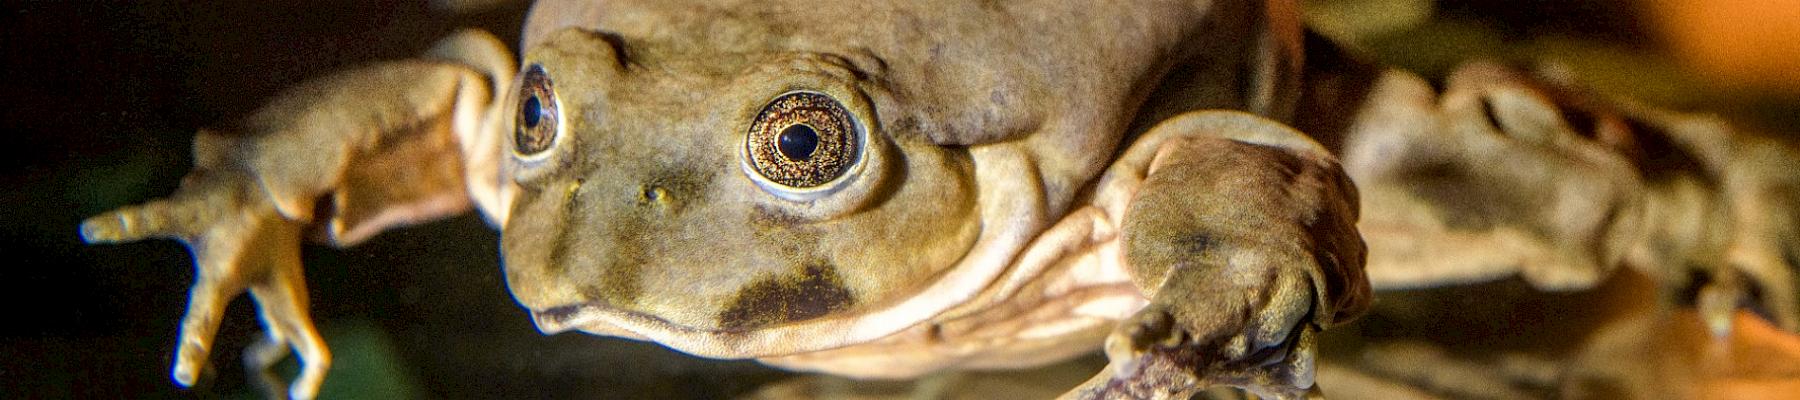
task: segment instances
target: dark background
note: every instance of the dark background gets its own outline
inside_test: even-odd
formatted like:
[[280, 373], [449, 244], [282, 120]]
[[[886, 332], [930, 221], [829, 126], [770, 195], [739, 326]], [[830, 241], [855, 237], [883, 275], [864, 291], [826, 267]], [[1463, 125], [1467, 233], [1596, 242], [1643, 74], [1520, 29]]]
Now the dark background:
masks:
[[[191, 163], [191, 135], [197, 128], [245, 114], [278, 90], [326, 71], [373, 60], [407, 57], [460, 26], [479, 26], [515, 44], [523, 5], [462, 14], [434, 10], [426, 4], [332, 0], [212, 2], [7, 2], [0, 17], [0, 50], [5, 54], [0, 93], [0, 190], [0, 316], [0, 398], [253, 397], [259, 393], [236, 359], [260, 328], [247, 297], [236, 300], [222, 324], [209, 372], [194, 390], [180, 390], [167, 375], [193, 269], [185, 249], [172, 240], [86, 247], [75, 229], [83, 217], [171, 193]], [[542, 337], [506, 292], [497, 257], [497, 235], [472, 215], [384, 234], [350, 250], [313, 246], [304, 249], [314, 316], [337, 358], [323, 395], [385, 397], [642, 397], [713, 398], [736, 394], [784, 375], [753, 363], [697, 360], [648, 344], [574, 334]], [[1653, 100], [1679, 105], [1712, 104], [1728, 114], [1775, 131], [1795, 123], [1795, 102], [1775, 94], [1741, 95], [1682, 79], [1680, 69], [1658, 59], [1659, 45], [1641, 17], [1617, 0], [1446, 1], [1435, 21], [1403, 32], [1361, 39], [1372, 55], [1431, 74], [1444, 72], [1455, 59], [1478, 55], [1520, 60], [1542, 54], [1609, 54], [1589, 60], [1605, 72], [1611, 63], [1638, 66], [1620, 76], [1600, 74], [1598, 82], [1639, 91]]]

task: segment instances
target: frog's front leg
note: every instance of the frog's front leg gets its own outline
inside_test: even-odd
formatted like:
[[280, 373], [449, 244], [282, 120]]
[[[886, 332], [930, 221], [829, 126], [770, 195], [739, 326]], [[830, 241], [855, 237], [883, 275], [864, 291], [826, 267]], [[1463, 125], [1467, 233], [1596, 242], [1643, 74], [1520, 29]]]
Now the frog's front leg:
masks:
[[464, 172], [496, 157], [482, 157], [483, 120], [490, 120], [492, 97], [511, 78], [510, 56], [492, 35], [471, 31], [444, 40], [432, 54], [450, 59], [393, 62], [347, 71], [308, 82], [286, 92], [244, 120], [220, 130], [202, 130], [194, 142], [195, 167], [172, 196], [90, 217], [81, 227], [85, 240], [95, 243], [126, 242], [155, 237], [184, 241], [195, 258], [196, 273], [171, 375], [180, 385], [193, 385], [205, 364], [215, 331], [230, 300], [247, 290], [254, 298], [268, 334], [264, 347], [291, 347], [302, 363], [302, 373], [288, 390], [293, 398], [312, 398], [330, 365], [330, 355], [311, 321], [299, 254], [301, 235], [316, 227], [328, 243], [352, 245], [387, 227], [463, 212], [470, 208], [470, 191], [491, 180]]
[[1150, 304], [1122, 323], [1107, 340], [1106, 353], [1111, 362], [1106, 371], [1072, 394], [1088, 398], [1184, 398], [1211, 385], [1231, 385], [1271, 398], [1299, 398], [1314, 392], [1312, 363], [1316, 333], [1324, 327], [1352, 318], [1366, 308], [1371, 295], [1362, 270], [1364, 246], [1355, 229], [1357, 206], [1355, 188], [1332, 157], [1301, 134], [1275, 122], [1236, 112], [1188, 113], [1161, 124], [1144, 134], [1154, 142], [1142, 185], [1130, 201], [1123, 220], [1124, 257], [1135, 284], [1149, 296]]

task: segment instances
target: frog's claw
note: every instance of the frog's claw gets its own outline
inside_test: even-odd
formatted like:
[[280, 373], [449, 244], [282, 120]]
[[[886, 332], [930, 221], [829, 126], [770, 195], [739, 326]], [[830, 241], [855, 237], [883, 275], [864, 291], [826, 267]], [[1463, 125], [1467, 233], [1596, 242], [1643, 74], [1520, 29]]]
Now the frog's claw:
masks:
[[1189, 399], [1200, 391], [1216, 386], [1237, 387], [1265, 398], [1280, 399], [1297, 399], [1319, 397], [1318, 387], [1314, 383], [1314, 357], [1318, 327], [1304, 322], [1268, 337], [1278, 338], [1277, 342], [1253, 344], [1258, 339], [1247, 339], [1266, 334], [1247, 332], [1208, 339], [1199, 331], [1184, 327], [1167, 308], [1153, 305], [1137, 314], [1106, 339], [1104, 350], [1110, 361], [1107, 370], [1070, 393], [1075, 399]]
[[1263, 345], [1247, 345], [1245, 338], [1256, 335], [1250, 334], [1207, 340], [1175, 322], [1168, 310], [1153, 306], [1136, 315], [1106, 340], [1104, 350], [1111, 362], [1104, 371], [1064, 396], [1077, 399], [1185, 399], [1211, 387], [1228, 386], [1240, 388], [1264, 398], [1279, 399], [1309, 399], [1323, 396], [1315, 382], [1314, 365], [1319, 327], [1305, 323], [1292, 327], [1293, 334], [1280, 335], [1282, 341]]
[[94, 216], [83, 223], [81, 232], [87, 241], [95, 243], [127, 242], [148, 238], [173, 238], [185, 243], [195, 259], [196, 279], [189, 292], [189, 303], [180, 331], [172, 378], [183, 386], [194, 385], [206, 363], [219, 322], [231, 299], [248, 290], [256, 301], [272, 342], [290, 345], [300, 359], [303, 371], [288, 393], [294, 398], [312, 398], [329, 365], [330, 356], [309, 318], [299, 253], [299, 242], [304, 223], [284, 218], [244, 174], [199, 170], [190, 175], [180, 190], [171, 197]]

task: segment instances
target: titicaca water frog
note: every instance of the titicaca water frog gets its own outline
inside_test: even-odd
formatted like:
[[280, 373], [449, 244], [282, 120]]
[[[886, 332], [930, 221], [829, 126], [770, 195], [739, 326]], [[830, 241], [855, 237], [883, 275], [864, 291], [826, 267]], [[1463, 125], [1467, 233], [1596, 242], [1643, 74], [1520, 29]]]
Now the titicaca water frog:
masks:
[[[862, 377], [910, 377], [941, 369], [1031, 367], [1103, 348], [1111, 365], [1068, 395], [1082, 398], [1180, 397], [1217, 384], [1281, 398], [1317, 395], [1312, 365], [1319, 331], [1356, 317], [1371, 304], [1370, 289], [1464, 282], [1517, 274], [1551, 289], [1591, 285], [1650, 236], [1641, 167], [1622, 155], [1636, 143], [1568, 134], [1556, 100], [1505, 74], [1469, 73], [1439, 101], [1418, 78], [1349, 61], [1303, 31], [1293, 0], [1142, 1], [1104, 5], [1048, 0], [1001, 2], [925, 1], [811, 2], [544, 1], [533, 7], [517, 58], [487, 34], [467, 32], [445, 40], [424, 57], [341, 72], [295, 87], [246, 119], [198, 134], [194, 170], [171, 197], [93, 217], [81, 229], [91, 242], [171, 237], [188, 243], [198, 268], [173, 372], [178, 383], [193, 383], [227, 301], [247, 289], [257, 301], [273, 346], [290, 345], [305, 366], [289, 394], [311, 398], [331, 360], [310, 321], [297, 252], [304, 235], [349, 246], [385, 229], [478, 209], [499, 230], [508, 288], [546, 334], [573, 330], [652, 341], [703, 357], [754, 358], [784, 368]], [[1498, 159], [1536, 168], [1485, 169]]]

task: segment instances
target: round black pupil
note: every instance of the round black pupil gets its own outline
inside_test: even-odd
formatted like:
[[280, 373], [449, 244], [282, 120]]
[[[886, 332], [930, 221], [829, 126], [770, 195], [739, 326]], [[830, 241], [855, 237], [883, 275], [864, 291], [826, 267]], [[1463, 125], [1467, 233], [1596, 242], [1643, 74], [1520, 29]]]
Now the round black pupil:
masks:
[[791, 160], [808, 160], [817, 148], [818, 142], [818, 135], [812, 127], [802, 124], [797, 124], [784, 129], [778, 137], [778, 147], [782, 154]]
[[525, 126], [528, 128], [536, 128], [541, 121], [541, 112], [542, 114], [541, 104], [538, 96], [533, 95], [524, 102], [521, 112]]

